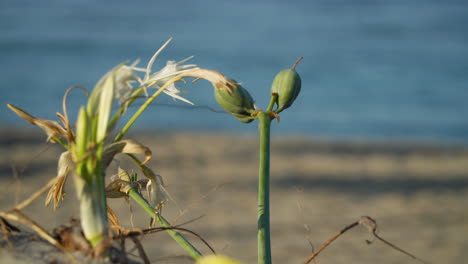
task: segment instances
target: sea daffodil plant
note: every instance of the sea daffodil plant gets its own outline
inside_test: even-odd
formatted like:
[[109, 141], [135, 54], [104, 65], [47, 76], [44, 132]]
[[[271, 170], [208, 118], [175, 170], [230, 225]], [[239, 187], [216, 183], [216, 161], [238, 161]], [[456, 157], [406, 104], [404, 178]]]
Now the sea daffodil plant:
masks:
[[[89, 96], [86, 104], [80, 108], [75, 126], [70, 122], [66, 107], [66, 99], [72, 87], [66, 91], [63, 102], [63, 113], [56, 113], [60, 122], [38, 118], [15, 106], [8, 104], [9, 108], [22, 118], [44, 130], [48, 137], [48, 142], [61, 144], [65, 149], [59, 158], [56, 181], [50, 190], [46, 200], [46, 206], [53, 201], [55, 211], [64, 197], [63, 187], [69, 174], [73, 174], [80, 207], [81, 224], [85, 236], [94, 249], [94, 254], [100, 256], [104, 255], [109, 245], [109, 236], [106, 198], [132, 197], [157, 223], [167, 227], [171, 226], [162, 216], [159, 210], [167, 200], [162, 185], [162, 178], [151, 170], [145, 163], [151, 158], [151, 149], [132, 139], [122, 139], [135, 121], [159, 95], [163, 92], [175, 99], [190, 103], [190, 101], [180, 96], [180, 91], [175, 85], [185, 77], [193, 77], [197, 79], [204, 79], [212, 83], [215, 88], [230, 90], [234, 85], [231, 81], [218, 72], [199, 68], [192, 64], [184, 64], [190, 57], [179, 62], [169, 61], [161, 70], [153, 72], [153, 65], [158, 55], [170, 43], [170, 38], [152, 57], [145, 68], [137, 68], [138, 60], [131, 64], [124, 63], [117, 66], [100, 79]], [[123, 169], [119, 168], [118, 178], [114, 177], [106, 187], [106, 169], [118, 153], [127, 154], [140, 168], [145, 180], [129, 179]], [[193, 258], [198, 259], [202, 254], [195, 248], [178, 232], [168, 229], [167, 231]], [[120, 118], [127, 113], [128, 107], [141, 97], [145, 101], [120, 130], [116, 131], [115, 127]], [[146, 187], [148, 199], [142, 195], [140, 187]], [[134, 154], [144, 154], [144, 160], [140, 161]], [[148, 96], [149, 89], [157, 89], [152, 95]]]
[[[198, 68], [195, 64], [183, 64], [192, 57], [179, 61], [168, 61], [165, 67], [153, 73], [153, 65], [158, 55], [170, 43], [170, 38], [152, 57], [145, 68], [137, 67], [139, 60], [130, 64], [124, 63], [117, 66], [100, 79], [89, 96], [86, 104], [80, 108], [75, 126], [70, 123], [66, 107], [66, 99], [72, 87], [66, 91], [63, 102], [63, 113], [56, 113], [60, 122], [35, 117], [18, 107], [8, 104], [9, 108], [22, 118], [44, 130], [48, 137], [48, 142], [61, 144], [65, 149], [58, 161], [57, 178], [46, 199], [46, 205], [54, 201], [54, 211], [64, 197], [63, 187], [69, 174], [73, 173], [76, 190], [80, 204], [81, 225], [85, 236], [93, 248], [95, 256], [103, 256], [110, 244], [108, 225], [108, 217], [107, 198], [115, 198], [130, 197], [151, 216], [154, 222], [166, 227], [170, 227], [170, 223], [162, 217], [160, 210], [167, 200], [161, 177], [145, 164], [151, 159], [152, 154], [149, 148], [131, 139], [123, 139], [129, 129], [150, 104], [162, 93], [192, 105], [190, 101], [180, 96], [180, 90], [176, 87], [176, 83], [188, 77], [207, 80], [214, 86], [214, 98], [224, 110], [243, 123], [248, 123], [259, 119], [260, 147], [258, 205], [258, 264], [271, 264], [269, 214], [269, 183], [270, 125], [272, 120], [279, 119], [278, 114], [291, 106], [296, 99], [301, 89], [301, 79], [295, 69], [297, 64], [302, 58], [298, 59], [291, 69], [284, 70], [277, 74], [272, 85], [270, 103], [265, 111], [258, 109], [253, 98], [247, 90], [234, 80], [227, 78], [216, 71]], [[106, 170], [116, 155], [121, 153], [126, 154], [137, 164], [145, 178], [139, 181], [136, 174], [131, 176], [121, 167], [116, 176], [112, 177], [106, 186]], [[169, 228], [167, 232], [195, 259], [200, 259], [201, 253], [179, 233]], [[144, 102], [120, 130], [115, 131], [116, 124], [138, 98], [146, 98]], [[117, 222], [113, 213], [109, 213], [112, 224]], [[147, 199], [142, 194], [142, 189], [147, 189]], [[148, 89], [157, 89], [150, 97]], [[144, 155], [143, 161], [134, 155]]]

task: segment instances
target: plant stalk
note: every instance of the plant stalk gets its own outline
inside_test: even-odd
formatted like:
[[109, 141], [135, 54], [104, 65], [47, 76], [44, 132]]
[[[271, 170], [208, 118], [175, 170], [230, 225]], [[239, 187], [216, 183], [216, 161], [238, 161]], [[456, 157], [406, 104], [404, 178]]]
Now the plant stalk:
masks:
[[91, 244], [93, 248], [97, 246], [107, 239], [107, 217], [105, 199], [102, 192], [102, 184], [103, 176], [96, 174], [90, 179], [86, 179], [81, 175], [76, 175], [75, 180], [75, 184], [77, 191], [78, 198], [80, 202], [80, 208], [81, 224], [85, 237]]
[[94, 247], [98, 246], [103, 240], [107, 238], [107, 216], [105, 212], [106, 208], [102, 206], [102, 199], [100, 191], [94, 183], [84, 185], [80, 199], [80, 207], [81, 223], [85, 236], [90, 243]]
[[272, 119], [271, 115], [266, 112], [261, 112], [258, 116], [259, 123], [260, 145], [259, 170], [258, 202], [258, 232], [257, 236], [258, 242], [258, 264], [271, 264], [271, 253], [270, 230], [269, 194], [269, 183], [270, 161], [270, 127]]
[[[127, 194], [142, 208], [159, 224], [164, 227], [171, 227], [171, 224], [161, 215], [157, 214], [155, 210], [151, 206], [134, 188], [130, 188]], [[202, 254], [180, 233], [170, 229], [167, 229], [166, 232], [195, 260], [201, 258]]]

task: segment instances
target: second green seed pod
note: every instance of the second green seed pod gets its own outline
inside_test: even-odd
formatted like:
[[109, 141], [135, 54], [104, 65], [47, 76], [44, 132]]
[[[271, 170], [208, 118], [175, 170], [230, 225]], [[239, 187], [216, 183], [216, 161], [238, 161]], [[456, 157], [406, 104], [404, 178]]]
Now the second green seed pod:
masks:
[[280, 72], [276, 75], [272, 83], [271, 92], [278, 94], [277, 108], [274, 112], [279, 113], [285, 109], [289, 108], [293, 103], [299, 94], [301, 89], [301, 79], [295, 68], [297, 64], [302, 58], [301, 56], [295, 63], [291, 69], [287, 69]]

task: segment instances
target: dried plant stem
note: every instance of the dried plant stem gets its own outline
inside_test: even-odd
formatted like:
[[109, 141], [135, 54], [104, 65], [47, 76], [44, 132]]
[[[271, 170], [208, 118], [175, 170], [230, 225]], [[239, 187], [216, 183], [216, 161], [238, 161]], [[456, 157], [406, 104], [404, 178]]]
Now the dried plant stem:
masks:
[[[305, 262], [305, 264], [309, 263], [321, 252], [332, 243], [336, 239], [347, 231], [359, 225], [366, 227], [371, 234], [379, 240], [385, 244], [389, 246], [395, 250], [400, 252], [422, 263], [427, 264], [429, 263], [404, 250], [389, 242], [384, 239], [376, 234], [377, 229], [377, 225], [375, 220], [368, 216], [362, 216], [358, 221], [354, 222], [335, 234], [329, 239], [316, 251], [311, 254]], [[366, 242], [370, 243], [369, 241]]]
[[[134, 189], [130, 188], [128, 192], [129, 197], [130, 197], [142, 208], [159, 224], [164, 227], [172, 227], [169, 222], [160, 215], [156, 213], [156, 212], [146, 200]], [[200, 258], [203, 255], [181, 234], [171, 229], [166, 229], [166, 232], [195, 260]]]
[[139, 238], [134, 237], [130, 237], [130, 238], [134, 243], [135, 244], [139, 254], [144, 263], [145, 264], [149, 264], [151, 263], [141, 243], [138, 239]]
[[63, 249], [63, 248], [45, 229], [40, 226], [33, 220], [24, 214], [19, 210], [17, 210], [13, 209], [12, 211], [4, 213], [5, 212], [0, 212], [0, 216], [5, 218], [8, 219], [19, 222], [29, 227], [35, 231], [43, 238], [53, 245], [61, 249]]
[[135, 229], [125, 230], [120, 234], [113, 237], [114, 240], [119, 239], [124, 239], [128, 237], [134, 237], [156, 233], [163, 231], [172, 230], [180, 232], [178, 233], [183, 233], [188, 234], [198, 239], [202, 242], [209, 248], [212, 253], [212, 254], [216, 254], [215, 250], [213, 248], [205, 239], [195, 232], [185, 228], [179, 227], [181, 226], [191, 222], [195, 220], [190, 220], [192, 221], [186, 222], [178, 226], [158, 227], [151, 228], [145, 229]]
[[41, 195], [47, 191], [55, 182], [56, 178], [52, 179], [44, 186], [22, 202], [17, 205], [12, 209], [6, 212], [0, 212], [0, 217], [1, 217], [24, 224], [34, 230], [37, 234], [50, 243], [64, 252], [67, 257], [74, 263], [76, 263], [76, 259], [69, 253], [68, 253], [64, 247], [43, 228], [32, 219], [21, 211], [23, 209], [32, 203], [36, 199]]
[[305, 262], [305, 264], [307, 264], [309, 263], [317, 256], [327, 247], [335, 240], [344, 233], [349, 230], [353, 228], [358, 225], [359, 225], [359, 221], [357, 221], [353, 223], [345, 227], [345, 228], [338, 232], [329, 239], [317, 250], [311, 254]]
[[73, 263], [77, 263], [76, 259], [53, 237], [42, 227], [36, 222], [18, 209], [13, 209], [8, 212], [0, 212], [0, 216], [10, 220], [19, 222], [29, 227], [34, 230], [37, 234], [48, 242], [56, 247], [62, 251], [69, 259]]
[[195, 207], [205, 199], [213, 193], [218, 191], [222, 186], [223, 185], [217, 185], [213, 187], [213, 188], [193, 202], [186, 207], [179, 213], [177, 217], [176, 217], [170, 221], [174, 224], [177, 224], [178, 220], [182, 218], [189, 210]]
[[37, 198], [44, 193], [49, 190], [52, 185], [57, 181], [57, 178], [52, 178], [54, 179], [49, 180], [49, 182], [39, 190], [34, 193], [29, 197], [22, 202], [15, 206], [16, 207], [12, 210], [21, 210], [26, 207], [30, 204]]
[[429, 263], [404, 250], [389, 242], [378, 235], [374, 232], [373, 231], [373, 235], [379, 240], [385, 244], [389, 246], [395, 250], [400, 252], [422, 263], [427, 264]]

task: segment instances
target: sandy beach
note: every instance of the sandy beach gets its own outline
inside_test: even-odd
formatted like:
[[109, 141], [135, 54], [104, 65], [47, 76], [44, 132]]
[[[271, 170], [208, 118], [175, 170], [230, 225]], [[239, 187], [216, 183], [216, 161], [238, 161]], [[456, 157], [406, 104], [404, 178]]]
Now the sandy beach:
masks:
[[[379, 228], [379, 235], [407, 251], [431, 263], [464, 263], [468, 262], [468, 164], [468, 148], [463, 146], [405, 142], [333, 141], [302, 136], [272, 136], [271, 176], [271, 218], [273, 259], [275, 263], [303, 263], [309, 254], [340, 229], [366, 215], [376, 220]], [[243, 135], [190, 132], [154, 132], [134, 133], [129, 136], [150, 147], [154, 153], [149, 165], [162, 176], [171, 199], [163, 210], [163, 215], [175, 225], [200, 218], [184, 226], [203, 236], [217, 252], [236, 258], [245, 263], [256, 263], [256, 240], [257, 140], [255, 135]], [[39, 130], [4, 130], [0, 131], [0, 181], [2, 188], [0, 194], [0, 211], [7, 210], [55, 177], [57, 160], [62, 150], [59, 146], [45, 143], [45, 138]], [[373, 238], [364, 227], [352, 229], [318, 256], [316, 263], [419, 263]], [[54, 213], [51, 207], [44, 208], [44, 195], [23, 211], [49, 230], [68, 221], [72, 217], [79, 217], [76, 197], [71, 176], [66, 187], [67, 194], [62, 205]], [[184, 251], [164, 232], [143, 237], [142, 242], [153, 263], [191, 263], [183, 257]], [[115, 210], [122, 224], [128, 227], [148, 227], [148, 216], [132, 203], [132, 212], [124, 200], [109, 200], [110, 207]], [[118, 165], [137, 172], [137, 168], [123, 155], [109, 167], [108, 176], [115, 173]], [[205, 253], [210, 252], [201, 242], [191, 239]], [[0, 254], [6, 254], [6, 244], [3, 249]], [[365, 240], [373, 241], [369, 246]]]

